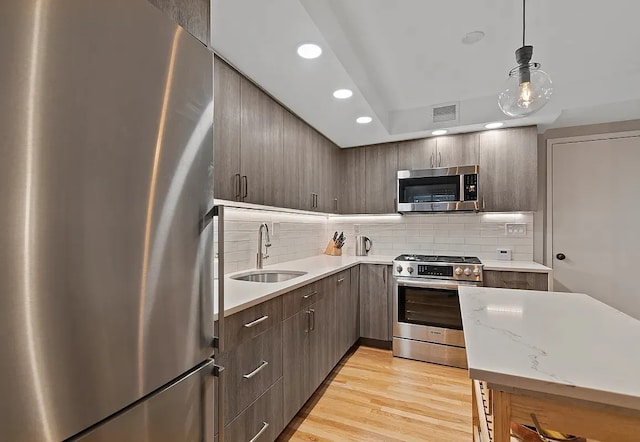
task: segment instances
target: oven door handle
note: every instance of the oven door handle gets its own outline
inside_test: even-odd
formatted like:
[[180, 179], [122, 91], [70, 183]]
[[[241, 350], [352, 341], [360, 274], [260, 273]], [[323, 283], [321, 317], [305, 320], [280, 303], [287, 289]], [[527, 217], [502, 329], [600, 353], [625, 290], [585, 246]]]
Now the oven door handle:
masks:
[[440, 289], [447, 290], [457, 290], [460, 285], [467, 285], [465, 284], [457, 283], [441, 282], [413, 279], [396, 278], [396, 284], [399, 286], [409, 287], [426, 288]]

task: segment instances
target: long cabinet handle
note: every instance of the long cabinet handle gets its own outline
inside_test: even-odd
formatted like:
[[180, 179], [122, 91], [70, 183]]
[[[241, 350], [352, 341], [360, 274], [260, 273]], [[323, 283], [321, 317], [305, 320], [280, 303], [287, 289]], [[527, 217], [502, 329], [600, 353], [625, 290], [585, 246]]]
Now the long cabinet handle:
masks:
[[241, 191], [241, 175], [238, 173], [234, 175], [234, 189], [235, 193], [234, 198], [235, 200], [239, 200], [241, 197], [242, 192]]
[[438, 152], [438, 167], [441, 167], [442, 162], [441, 161], [442, 157], [441, 152]]
[[302, 298], [305, 299], [305, 300], [310, 298], [318, 294], [318, 292], [316, 291], [314, 291], [308, 294], [303, 296]]
[[386, 286], [386, 281], [387, 271], [385, 267], [383, 270], [383, 275], [382, 273], [383, 278], [383, 282]]
[[310, 329], [311, 331], [315, 330], [315, 309], [311, 309], [309, 310], [310, 314], [310, 318], [311, 320]]
[[430, 167], [433, 168], [434, 166], [434, 155], [435, 154], [431, 153], [430, 158]]
[[242, 178], [244, 185], [244, 190], [242, 196], [243, 199], [247, 197], [248, 193], [248, 179], [247, 175], [243, 175]]
[[306, 310], [308, 311], [305, 311], [305, 333], [309, 333], [310, 321], [310, 311]]
[[261, 364], [254, 370], [248, 374], [244, 374], [243, 377], [245, 379], [250, 379], [252, 378], [265, 368], [269, 364], [268, 361], [263, 360]]
[[335, 207], [335, 211], [337, 214], [338, 210], [338, 198], [334, 198]]
[[251, 328], [256, 326], [261, 323], [267, 320], [270, 317], [267, 315], [265, 315], [253, 321], [245, 324], [242, 326], [246, 328]]
[[254, 437], [249, 440], [249, 442], [254, 442], [258, 441], [261, 436], [269, 427], [269, 423], [265, 421], [263, 421], [263, 423], [262, 427], [259, 431]]

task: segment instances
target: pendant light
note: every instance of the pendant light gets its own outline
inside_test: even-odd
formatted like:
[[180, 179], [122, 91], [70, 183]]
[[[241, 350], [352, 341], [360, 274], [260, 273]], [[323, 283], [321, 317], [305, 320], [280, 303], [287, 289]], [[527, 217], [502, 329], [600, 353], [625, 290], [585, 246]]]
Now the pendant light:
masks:
[[510, 71], [504, 87], [498, 98], [498, 104], [503, 113], [512, 117], [521, 117], [529, 115], [541, 109], [550, 99], [553, 91], [552, 82], [548, 75], [540, 69], [540, 64], [531, 62], [533, 51], [533, 46], [525, 44], [525, 22], [526, 0], [523, 0], [523, 45], [515, 51], [517, 66]]

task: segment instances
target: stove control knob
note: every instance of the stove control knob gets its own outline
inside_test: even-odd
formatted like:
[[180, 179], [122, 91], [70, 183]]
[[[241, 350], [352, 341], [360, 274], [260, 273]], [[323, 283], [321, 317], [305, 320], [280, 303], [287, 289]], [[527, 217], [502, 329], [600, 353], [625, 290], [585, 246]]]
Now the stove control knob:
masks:
[[463, 272], [462, 268], [458, 267], [454, 270], [454, 271], [456, 275], [461, 275]]
[[467, 266], [464, 270], [464, 274], [467, 276], [470, 276], [472, 272], [470, 268], [468, 267]]
[[479, 268], [476, 267], [473, 271], [473, 273], [475, 276], [479, 276], [481, 272]]
[[413, 267], [408, 267], [407, 270], [409, 274], [412, 274], [414, 270]]
[[399, 265], [396, 267], [396, 271], [399, 273], [401, 273], [403, 271], [403, 267], [400, 265]]

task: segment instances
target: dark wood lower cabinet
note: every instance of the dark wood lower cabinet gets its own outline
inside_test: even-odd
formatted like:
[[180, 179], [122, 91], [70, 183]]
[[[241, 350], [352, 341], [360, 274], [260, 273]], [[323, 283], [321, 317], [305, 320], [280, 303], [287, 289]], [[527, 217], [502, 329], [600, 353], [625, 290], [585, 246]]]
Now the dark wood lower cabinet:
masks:
[[[388, 265], [356, 266], [307, 285], [227, 318], [226, 335], [233, 334], [230, 340], [234, 342], [220, 358], [220, 364], [225, 366], [225, 387], [223, 408], [225, 413], [225, 441], [249, 441], [262, 430], [259, 440], [263, 442], [275, 440], [287, 423], [291, 421], [340, 360], [360, 337], [360, 287], [371, 290], [378, 280], [388, 289], [390, 287]], [[378, 306], [374, 309], [367, 308], [364, 312], [385, 316], [390, 309]], [[372, 267], [363, 271], [365, 279], [373, 275], [372, 280], [362, 285], [361, 267]], [[386, 294], [377, 296], [376, 302], [389, 301]], [[378, 330], [388, 330], [388, 320]], [[257, 335], [250, 330], [260, 327], [262, 331]], [[380, 318], [374, 318], [366, 324], [371, 324]]]
[[391, 277], [388, 265], [368, 264], [362, 264], [360, 267], [359, 284], [360, 332], [360, 337], [385, 341], [391, 341], [391, 315], [390, 305], [391, 289], [392, 285], [390, 281]]
[[483, 273], [483, 285], [487, 287], [519, 289], [547, 291], [549, 289], [548, 284], [548, 273], [522, 272], [486, 270]]
[[309, 386], [309, 352], [308, 311], [304, 310], [297, 313], [283, 322], [283, 366], [284, 410], [284, 420], [288, 423], [302, 407], [310, 395]]
[[285, 422], [283, 416], [283, 384], [282, 379], [281, 378], [225, 428], [225, 441], [236, 442], [241, 442], [254, 440], [265, 441], [274, 441], [285, 427]]
[[254, 401], [282, 376], [282, 353], [283, 349], [282, 332], [282, 322], [278, 322], [275, 326], [246, 343], [223, 354], [219, 359], [219, 364], [225, 367], [224, 410], [225, 424], [229, 422]]

